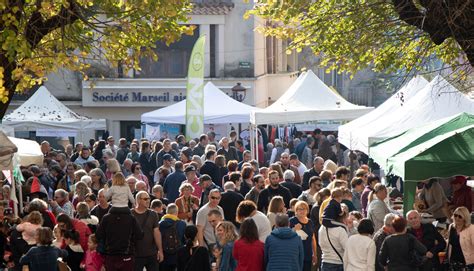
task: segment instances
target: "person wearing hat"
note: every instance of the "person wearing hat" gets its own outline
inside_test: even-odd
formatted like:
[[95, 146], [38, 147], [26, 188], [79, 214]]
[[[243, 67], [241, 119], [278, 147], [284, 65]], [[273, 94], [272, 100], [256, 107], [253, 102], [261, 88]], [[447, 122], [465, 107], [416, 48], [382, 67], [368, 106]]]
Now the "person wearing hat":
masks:
[[185, 169], [184, 171], [186, 176], [186, 182], [192, 185], [194, 189], [192, 195], [198, 198], [201, 198], [201, 195], [203, 190], [199, 184], [199, 179], [196, 174], [196, 170], [194, 166], [190, 165], [188, 165]]
[[472, 212], [472, 192], [471, 188], [467, 185], [467, 178], [464, 176], [455, 176], [451, 183], [453, 194], [449, 204], [450, 210], [455, 210], [456, 208], [464, 206], [465, 207], [470, 211], [468, 212]]
[[209, 202], [209, 195], [210, 191], [214, 189], [218, 189], [221, 192], [223, 192], [221, 188], [213, 183], [212, 179], [209, 175], [205, 174], [204, 174], [199, 177], [199, 181], [198, 183], [202, 190], [200, 205], [200, 207], [204, 206], [205, 204]]
[[[163, 162], [162, 166], [157, 169], [162, 169], [162, 168], [166, 169], [171, 173], [175, 171], [173, 167], [173, 157], [169, 154], [165, 154], [163, 157]], [[183, 161], [183, 165], [185, 164]]]

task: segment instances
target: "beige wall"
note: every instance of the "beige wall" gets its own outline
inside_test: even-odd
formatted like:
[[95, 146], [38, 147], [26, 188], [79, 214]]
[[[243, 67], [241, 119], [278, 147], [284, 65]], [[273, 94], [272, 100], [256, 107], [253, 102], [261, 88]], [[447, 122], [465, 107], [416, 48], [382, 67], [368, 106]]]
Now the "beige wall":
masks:
[[269, 102], [273, 102], [283, 95], [283, 94], [291, 85], [297, 78], [296, 73], [284, 73], [280, 74], [269, 74], [258, 77], [256, 83], [255, 102], [255, 106], [262, 108], [268, 107]]

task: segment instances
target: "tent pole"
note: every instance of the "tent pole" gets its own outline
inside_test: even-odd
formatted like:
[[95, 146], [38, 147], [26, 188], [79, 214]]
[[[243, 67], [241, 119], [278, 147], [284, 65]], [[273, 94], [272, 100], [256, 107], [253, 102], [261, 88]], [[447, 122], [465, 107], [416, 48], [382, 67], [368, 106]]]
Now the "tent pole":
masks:
[[249, 128], [250, 140], [249, 138], [250, 144], [251, 155], [252, 159], [255, 159], [255, 155], [254, 150], [255, 152], [254, 141], [254, 135], [253, 133], [254, 125], [251, 124]]
[[258, 152], [259, 149], [258, 144], [258, 128], [259, 127], [255, 126], [255, 156], [257, 161], [259, 161], [259, 157]]
[[408, 181], [404, 180], [403, 187], [403, 200], [404, 204], [403, 205], [403, 211], [405, 216], [408, 211], [409, 211], [413, 209], [413, 207], [415, 200], [417, 184], [417, 182], [413, 181]]

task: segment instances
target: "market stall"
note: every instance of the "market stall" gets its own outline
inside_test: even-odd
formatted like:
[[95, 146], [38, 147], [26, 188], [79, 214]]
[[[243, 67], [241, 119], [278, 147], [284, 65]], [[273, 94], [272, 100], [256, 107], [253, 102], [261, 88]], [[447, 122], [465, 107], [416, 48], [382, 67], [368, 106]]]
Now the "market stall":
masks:
[[[213, 83], [209, 82], [204, 87], [204, 124], [218, 124], [241, 123], [249, 123], [251, 112], [259, 109], [240, 102], [230, 97], [218, 88]], [[156, 110], [142, 114], [141, 119], [142, 123], [156, 123], [185, 124], [186, 108], [186, 99], [172, 105]]]
[[251, 113], [250, 122], [255, 125], [268, 124], [286, 124], [299, 123], [323, 120], [351, 120], [370, 112], [373, 108], [353, 104], [344, 99], [343, 97], [326, 85], [310, 70], [301, 75], [280, 98], [271, 105], [262, 110], [254, 111]]
[[465, 113], [457, 115], [424, 125], [420, 127], [410, 129], [400, 134], [380, 142], [376, 143], [371, 147], [369, 152], [374, 154], [376, 161], [381, 164], [393, 174], [402, 177], [404, 181], [404, 208], [405, 212], [411, 209], [413, 205], [417, 182], [434, 177], [446, 178], [456, 175], [474, 176], [474, 115]]
[[36, 131], [37, 136], [45, 136], [54, 135], [63, 137], [66, 136], [75, 136], [84, 142], [83, 133], [84, 130], [106, 130], [106, 124], [105, 119], [93, 119], [79, 115], [68, 108], [58, 100], [48, 91], [46, 87], [41, 86], [32, 96], [19, 107], [8, 115], [4, 116], [2, 124], [13, 128], [17, 131]]
[[[369, 154], [369, 146], [373, 143], [396, 135], [409, 129], [437, 120], [463, 112], [474, 114], [474, 101], [462, 93], [440, 76], [437, 76], [427, 85], [411, 98], [404, 102], [403, 106], [394, 109], [373, 120], [366, 126], [356, 130], [351, 133], [347, 147], [358, 144], [356, 149]], [[357, 139], [357, 144], [354, 139]]]
[[339, 126], [338, 131], [338, 142], [353, 150], [358, 150], [367, 153], [368, 151], [368, 139], [363, 131], [372, 129], [375, 123], [377, 123], [385, 117], [395, 111], [403, 108], [409, 100], [410, 100], [429, 83], [427, 80], [420, 76], [417, 76], [413, 78], [393, 95], [383, 103], [372, 111], [346, 124]]

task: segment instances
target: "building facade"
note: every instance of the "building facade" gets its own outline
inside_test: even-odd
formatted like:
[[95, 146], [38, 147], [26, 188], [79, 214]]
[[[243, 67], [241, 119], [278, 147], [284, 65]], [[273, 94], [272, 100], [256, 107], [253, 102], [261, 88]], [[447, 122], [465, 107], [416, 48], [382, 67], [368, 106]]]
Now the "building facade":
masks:
[[[211, 82], [230, 96], [249, 105], [263, 107], [267, 106], [271, 100], [278, 98], [291, 84], [296, 78], [297, 60], [295, 55], [286, 55], [285, 43], [274, 39], [266, 38], [253, 30], [262, 22], [253, 17], [247, 20], [243, 19], [243, 14], [253, 6], [252, 1], [196, 1], [188, 24], [196, 26], [193, 36], [184, 35], [178, 42], [168, 46], [158, 41], [156, 50], [159, 56], [158, 62], [151, 59], [141, 59], [141, 70], [132, 70], [124, 74], [123, 69], [110, 67], [99, 63], [93, 63], [88, 75], [90, 79], [84, 82], [78, 73], [65, 70], [50, 75], [45, 85], [56, 97], [72, 110], [84, 116], [107, 119], [107, 131], [115, 137], [126, 137], [130, 139], [138, 136], [141, 128], [140, 116], [144, 113], [167, 106], [185, 99], [186, 93], [186, 80], [188, 64], [192, 48], [199, 36], [206, 35], [205, 56], [205, 82]], [[240, 82], [246, 89], [245, 93], [235, 93], [230, 89]], [[22, 101], [12, 101], [11, 110], [15, 109]], [[99, 134], [90, 131], [86, 138], [96, 138]]]

